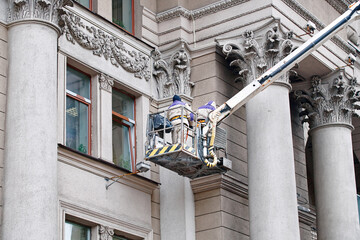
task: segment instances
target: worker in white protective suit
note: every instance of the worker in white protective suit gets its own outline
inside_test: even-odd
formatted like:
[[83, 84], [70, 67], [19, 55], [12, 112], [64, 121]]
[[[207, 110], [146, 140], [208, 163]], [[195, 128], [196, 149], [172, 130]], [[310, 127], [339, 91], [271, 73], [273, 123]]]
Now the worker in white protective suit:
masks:
[[203, 128], [206, 126], [206, 122], [208, 118], [210, 113], [216, 109], [216, 103], [213, 101], [209, 101], [208, 103], [204, 105], [199, 107], [196, 112], [197, 114], [197, 120], [200, 125], [202, 129], [203, 138], [205, 135], [207, 131], [208, 130]]
[[[194, 121], [193, 120], [193, 114], [191, 114], [191, 109], [189, 105], [183, 102], [182, 102], [181, 98], [177, 95], [174, 95], [173, 100], [173, 102], [168, 109], [167, 113], [167, 117], [171, 122], [173, 126], [172, 133], [172, 144], [181, 143], [181, 140], [182, 136], [185, 137], [184, 134], [188, 130], [185, 128], [189, 127], [190, 122]], [[183, 131], [181, 134], [181, 123], [183, 123]], [[184, 140], [183, 142], [187, 139], [182, 139]]]
[[208, 119], [210, 113], [216, 109], [216, 103], [213, 101], [209, 101], [208, 103], [204, 105], [199, 107], [196, 112], [197, 116], [197, 121], [200, 126], [201, 130], [201, 136], [203, 143], [203, 151], [204, 149], [203, 155], [206, 156], [207, 154], [207, 147], [208, 143], [206, 141], [206, 135], [208, 134], [209, 126], [207, 123]]

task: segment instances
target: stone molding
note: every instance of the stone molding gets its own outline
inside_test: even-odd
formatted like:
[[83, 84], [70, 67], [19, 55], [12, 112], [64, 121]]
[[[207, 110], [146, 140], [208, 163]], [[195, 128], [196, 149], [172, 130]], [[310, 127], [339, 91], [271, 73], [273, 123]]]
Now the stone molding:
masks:
[[342, 14], [343, 13], [348, 9], [348, 6], [354, 1], [348, 0], [326, 0], [326, 2], [327, 2], [336, 10], [340, 13]]
[[102, 89], [111, 93], [112, 92], [112, 88], [114, 84], [114, 78], [111, 77], [103, 73], [100, 73], [98, 77], [99, 78], [100, 88], [101, 89]]
[[299, 220], [300, 222], [305, 224], [309, 226], [313, 226], [316, 222], [316, 217], [315, 213], [311, 212], [307, 212], [301, 211], [299, 209], [298, 213], [299, 217]]
[[[313, 22], [316, 26], [316, 27], [319, 31], [323, 29], [326, 25], [322, 23], [319, 19], [300, 4], [295, 0], [281, 0], [292, 9], [306, 20], [309, 20]], [[355, 50], [348, 46], [347, 42], [338, 36], [335, 36], [330, 39], [334, 42], [334, 43], [344, 51], [347, 53], [351, 53], [355, 54]]]
[[[263, 74], [267, 70], [272, 67], [294, 50], [294, 44], [292, 40], [293, 32], [283, 32], [279, 19], [270, 22], [265, 28], [252, 31], [246, 31], [240, 36], [230, 39], [222, 40], [218, 40], [219, 45], [222, 46], [222, 51], [229, 62], [230, 66], [234, 69], [238, 76], [235, 80], [235, 82], [241, 81], [247, 84]], [[278, 82], [289, 83], [289, 77], [294, 71], [283, 76], [278, 79]]]
[[93, 26], [85, 25], [81, 18], [73, 13], [65, 10], [65, 14], [61, 16], [60, 25], [61, 29], [67, 40], [74, 44], [75, 42], [85, 49], [92, 51], [94, 55], [105, 58], [106, 60], [110, 60], [111, 64], [117, 67], [121, 66], [126, 71], [134, 74], [135, 77], [149, 81], [151, 77], [150, 70], [149, 71], [150, 58], [139, 51], [132, 50], [128, 50], [123, 41], [115, 36], [107, 34], [102, 30]]
[[195, 179], [190, 182], [192, 189], [194, 194], [209, 191], [220, 188], [228, 191], [244, 198], [248, 199], [248, 185], [240, 181], [236, 178], [226, 174], [215, 174], [213, 175], [207, 176]]
[[[126, 173], [114, 165], [114, 164], [101, 159], [96, 158], [73, 152], [72, 150], [68, 150], [64, 147], [58, 145], [58, 161], [65, 164], [76, 167], [90, 173], [95, 174], [103, 178], [108, 178], [112, 176], [117, 176]], [[115, 184], [123, 184], [135, 189], [139, 190], [145, 193], [150, 194], [158, 187], [157, 183], [151, 180], [140, 175], [135, 175], [132, 177], [122, 178]], [[105, 188], [105, 182], [104, 185]]]
[[9, 0], [8, 15], [8, 22], [10, 23], [23, 20], [39, 20], [43, 21], [48, 22], [58, 27], [59, 20], [64, 13], [63, 6], [73, 6], [72, 0]]
[[114, 229], [107, 226], [99, 225], [99, 230], [100, 240], [111, 240], [114, 238], [112, 238], [114, 234]]
[[130, 221], [126, 216], [122, 216], [116, 215], [112, 213], [104, 213], [104, 210], [100, 210], [92, 207], [88, 205], [83, 204], [77, 201], [73, 201], [69, 199], [64, 198], [64, 196], [60, 196], [59, 201], [60, 207], [63, 214], [67, 214], [73, 216], [86, 220], [93, 222], [98, 222], [115, 227], [117, 229], [125, 229], [133, 235], [140, 237], [140, 239], [149, 240], [153, 240], [153, 230], [151, 225], [146, 224], [139, 222], [134, 222]]
[[219, 11], [224, 10], [229, 8], [246, 2], [250, 0], [223, 0], [218, 2], [210, 4], [206, 6], [193, 10], [189, 10], [181, 6], [176, 7], [157, 14], [156, 17], [156, 21], [159, 22], [167, 21], [180, 16], [184, 17], [189, 20], [193, 19], [197, 19], [209, 14], [211, 14]]
[[359, 101], [359, 93], [356, 89], [356, 78], [348, 78], [345, 73], [344, 69], [341, 69], [332, 73], [323, 79], [327, 80], [325, 82], [320, 76], [312, 76], [312, 86], [310, 91], [302, 90], [295, 91], [294, 94], [296, 100], [302, 110], [300, 116], [303, 122], [309, 122], [310, 129], [312, 129], [326, 125], [339, 124], [352, 126], [352, 117], [356, 115], [354, 111], [358, 106], [354, 104]]
[[173, 96], [174, 94], [191, 96], [192, 88], [194, 87], [194, 83], [190, 81], [190, 75], [191, 71], [190, 66], [190, 62], [191, 58], [189, 52], [185, 48], [185, 43], [181, 41], [181, 48], [171, 54], [169, 61], [165, 61], [161, 53], [157, 48], [152, 52], [152, 56], [154, 60], [153, 69], [153, 75], [156, 81], [157, 98], [161, 99]]

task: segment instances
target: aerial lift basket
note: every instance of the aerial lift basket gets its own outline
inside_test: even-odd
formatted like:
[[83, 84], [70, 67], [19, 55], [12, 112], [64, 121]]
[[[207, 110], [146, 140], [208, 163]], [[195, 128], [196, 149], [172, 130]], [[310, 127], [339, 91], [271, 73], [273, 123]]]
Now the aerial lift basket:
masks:
[[[199, 124], [192, 124], [197, 126], [191, 127], [184, 123], [184, 118], [181, 119], [181, 138], [180, 142], [172, 143], [171, 135], [174, 128], [166, 117], [167, 115], [167, 110], [157, 113], [148, 115], [147, 130], [146, 154], [145, 159], [157, 164], [177, 173], [182, 176], [188, 177], [192, 179], [208, 175], [225, 172], [230, 168], [229, 163], [225, 167], [222, 163], [222, 157], [218, 166], [212, 167], [207, 167], [203, 162], [202, 157], [203, 150], [201, 138], [201, 128]], [[226, 130], [218, 128], [215, 141], [215, 148], [219, 151], [223, 152], [224, 157], [226, 154]], [[197, 117], [195, 113], [192, 113], [194, 117], [194, 122], [197, 123]], [[184, 107], [180, 106], [182, 113], [186, 113]]]

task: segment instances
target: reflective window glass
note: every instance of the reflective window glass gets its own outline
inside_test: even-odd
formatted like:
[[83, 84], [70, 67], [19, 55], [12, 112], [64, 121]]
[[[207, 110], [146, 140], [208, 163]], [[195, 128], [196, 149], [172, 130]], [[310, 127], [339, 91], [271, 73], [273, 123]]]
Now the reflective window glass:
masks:
[[73, 149], [84, 153], [88, 153], [88, 130], [89, 132], [88, 125], [89, 120], [88, 117], [88, 106], [85, 104], [70, 97], [66, 97], [66, 146], [67, 146]]
[[127, 30], [127, 31], [132, 33], [133, 23], [133, 0], [112, 0], [112, 5], [113, 23], [114, 23]]
[[90, 240], [91, 238], [91, 228], [89, 227], [78, 224], [72, 222], [66, 221], [65, 224], [65, 236], [64, 240]]
[[67, 67], [67, 74], [66, 89], [81, 96], [85, 98], [90, 99], [90, 76], [87, 75], [81, 72], [70, 67]]
[[116, 165], [126, 169], [130, 171], [132, 171], [132, 162], [130, 138], [130, 127], [120, 123], [118, 121], [114, 120], [113, 121], [113, 126], [112, 130], [113, 138], [113, 161]]

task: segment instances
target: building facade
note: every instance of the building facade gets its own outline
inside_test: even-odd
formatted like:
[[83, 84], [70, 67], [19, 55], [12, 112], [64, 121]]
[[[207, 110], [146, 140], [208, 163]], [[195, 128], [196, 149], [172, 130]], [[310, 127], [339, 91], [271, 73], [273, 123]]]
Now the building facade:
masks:
[[360, 239], [359, 209], [360, 179], [360, 121], [356, 116], [359, 98], [357, 78], [360, 73], [359, 61], [349, 65], [348, 56], [358, 54], [350, 45], [359, 46], [360, 24], [354, 22], [320, 47], [274, 83], [222, 122], [220, 126], [227, 130], [227, 156], [232, 162], [232, 169], [222, 174], [215, 174], [190, 180], [152, 163], [149, 172], [136, 173], [136, 164], [145, 160], [147, 115], [167, 109], [176, 93], [195, 110], [212, 99], [219, 106], [311, 37], [304, 27], [310, 20], [319, 31], [347, 10], [350, 0], [202, 0], [194, 1], [172, 0], [40, 0], [2, 0], [0, 4], [0, 221], [1, 239], [118, 240], [203, 240], [268, 239], [299, 240], [351, 240]]

